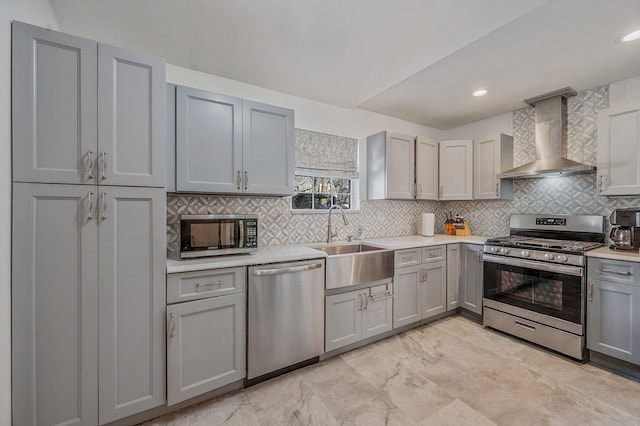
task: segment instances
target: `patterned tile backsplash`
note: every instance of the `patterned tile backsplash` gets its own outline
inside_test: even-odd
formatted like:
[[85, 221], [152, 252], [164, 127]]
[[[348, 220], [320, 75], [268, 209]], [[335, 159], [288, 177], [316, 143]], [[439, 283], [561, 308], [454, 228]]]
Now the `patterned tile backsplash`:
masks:
[[[362, 228], [364, 238], [413, 235], [420, 233], [421, 212], [434, 212], [436, 216], [436, 233], [444, 233], [443, 223], [448, 212], [462, 215], [469, 221], [473, 234], [491, 236], [506, 235], [509, 228], [508, 221], [511, 213], [591, 214], [608, 216], [616, 207], [640, 206], [640, 197], [602, 197], [597, 194], [595, 175], [579, 175], [570, 177], [514, 180], [514, 201], [403, 201], [389, 200], [361, 201], [360, 212], [347, 215], [350, 224], [345, 227], [339, 219], [335, 221], [338, 233], [338, 240], [345, 240], [348, 234], [355, 234], [358, 228]], [[169, 194], [167, 215], [169, 251], [178, 250], [178, 227], [180, 214], [207, 213], [223, 214], [238, 213], [254, 213], [259, 215], [259, 245], [319, 242], [326, 239], [327, 213], [292, 213], [290, 209], [290, 198], [270, 198], [203, 195]], [[608, 107], [608, 85], [582, 92], [568, 99], [567, 157], [573, 160], [591, 164], [596, 164], [596, 111]], [[534, 108], [530, 107], [513, 112], [514, 162], [517, 166], [535, 159], [535, 121]]]

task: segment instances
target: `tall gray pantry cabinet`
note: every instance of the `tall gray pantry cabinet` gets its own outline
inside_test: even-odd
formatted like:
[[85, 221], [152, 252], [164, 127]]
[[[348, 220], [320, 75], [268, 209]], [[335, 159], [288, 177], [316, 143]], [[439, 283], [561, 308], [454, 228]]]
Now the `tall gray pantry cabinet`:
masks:
[[165, 395], [165, 345], [164, 328], [166, 251], [165, 144], [165, 69], [164, 60], [14, 21], [12, 48], [13, 189], [12, 294], [13, 423], [17, 425], [46, 424], [91, 425], [110, 422], [164, 404]]

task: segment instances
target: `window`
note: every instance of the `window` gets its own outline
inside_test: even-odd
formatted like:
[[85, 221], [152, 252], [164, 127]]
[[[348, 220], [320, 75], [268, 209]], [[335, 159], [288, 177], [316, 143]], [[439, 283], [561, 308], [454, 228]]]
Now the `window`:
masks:
[[299, 175], [295, 175], [295, 194], [292, 198], [291, 208], [294, 210], [328, 210], [332, 204], [339, 204], [343, 209], [354, 209], [353, 196], [353, 188], [357, 185], [357, 181], [343, 178], [323, 177], [318, 177]]

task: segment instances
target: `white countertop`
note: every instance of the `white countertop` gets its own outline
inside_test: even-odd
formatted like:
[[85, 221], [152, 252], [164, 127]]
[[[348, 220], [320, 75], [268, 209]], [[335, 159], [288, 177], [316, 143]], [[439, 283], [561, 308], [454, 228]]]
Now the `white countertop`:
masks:
[[[211, 257], [185, 260], [167, 259], [167, 273], [187, 272], [234, 267], [303, 260], [324, 258], [328, 255], [322, 251], [310, 248], [314, 246], [326, 246], [324, 242], [300, 244], [263, 246], [259, 248], [258, 252], [252, 254]], [[486, 241], [487, 237], [477, 236], [455, 236], [437, 235], [430, 237], [416, 235], [409, 236], [374, 238], [351, 242], [340, 241], [333, 243], [337, 245], [366, 243], [394, 250], [445, 244], [463, 243], [482, 244]]]
[[283, 262], [322, 258], [328, 256], [324, 252], [310, 248], [305, 245], [275, 245], [260, 247], [256, 253], [241, 255], [236, 255], [212, 257], [184, 260], [167, 259], [167, 273], [172, 273], [196, 271], [225, 268], [230, 267], [247, 266]]
[[612, 250], [606, 247], [602, 247], [597, 249], [591, 250], [586, 253], [586, 257], [600, 258], [613, 260], [617, 260], [635, 262], [640, 262], [640, 252], [633, 252], [616, 250]]

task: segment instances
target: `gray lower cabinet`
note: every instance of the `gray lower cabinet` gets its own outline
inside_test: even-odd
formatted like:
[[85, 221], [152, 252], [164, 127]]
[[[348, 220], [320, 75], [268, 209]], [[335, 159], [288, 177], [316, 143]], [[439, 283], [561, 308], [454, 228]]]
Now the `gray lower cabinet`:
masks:
[[99, 423], [104, 424], [163, 404], [165, 400], [165, 360], [164, 317], [166, 302], [166, 195], [164, 189], [101, 186], [95, 203], [97, 208], [96, 217], [99, 223], [98, 253], [99, 351]]
[[167, 307], [167, 393], [168, 405], [172, 405], [244, 378], [246, 374], [246, 298], [244, 290], [239, 293], [214, 297], [171, 305]]
[[461, 244], [461, 249], [460, 300], [460, 307], [480, 315], [482, 315], [483, 280], [482, 245], [470, 244]]
[[284, 195], [293, 194], [294, 172], [294, 111], [287, 109], [240, 99], [189, 87], [177, 86], [175, 103], [176, 119], [176, 191], [181, 192]]
[[14, 21], [12, 28], [12, 74], [13, 180], [21, 182], [46, 183], [96, 184], [159, 187], [165, 187], [165, 151], [154, 147], [164, 147], [166, 142], [165, 113], [165, 62], [160, 58], [133, 52], [81, 38]]
[[447, 244], [447, 311], [457, 309], [460, 305], [460, 301], [461, 271], [461, 244]]
[[165, 304], [166, 224], [166, 206], [164, 190], [159, 189], [16, 183], [13, 187], [12, 343], [13, 377], [13, 406], [14, 424], [102, 424], [163, 404], [165, 395], [163, 313]]
[[325, 353], [336, 349], [385, 332], [392, 329], [393, 285], [389, 283], [349, 292], [326, 296], [326, 304]]
[[435, 316], [447, 310], [447, 270], [446, 261], [447, 253], [445, 245], [413, 249], [397, 250], [395, 254], [394, 288], [393, 311], [393, 329]]
[[632, 363], [640, 365], [640, 278], [640, 263], [589, 258], [588, 263], [587, 304], [587, 346], [589, 350], [597, 352]]

